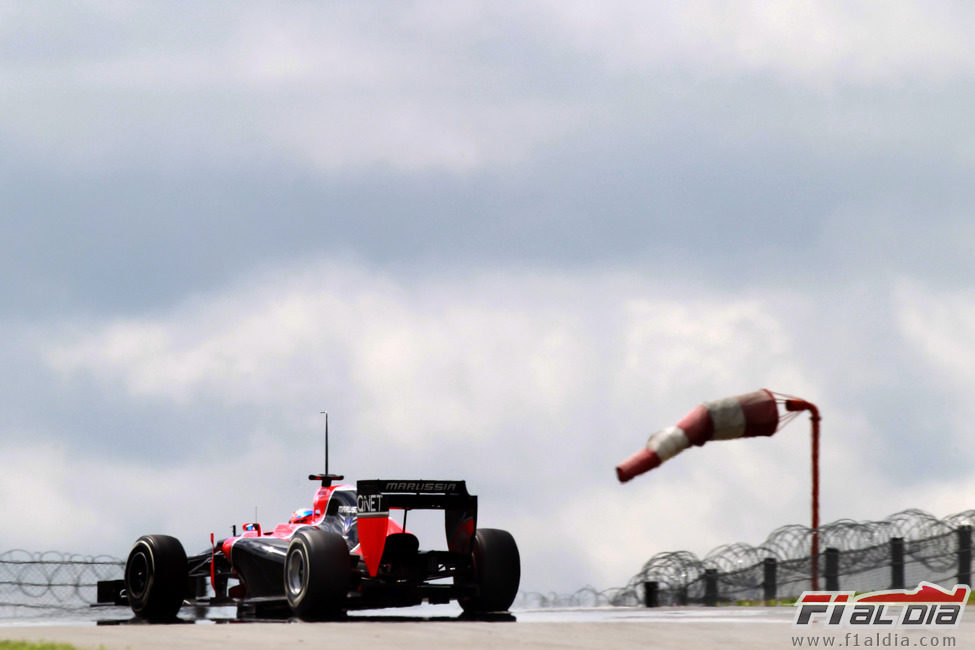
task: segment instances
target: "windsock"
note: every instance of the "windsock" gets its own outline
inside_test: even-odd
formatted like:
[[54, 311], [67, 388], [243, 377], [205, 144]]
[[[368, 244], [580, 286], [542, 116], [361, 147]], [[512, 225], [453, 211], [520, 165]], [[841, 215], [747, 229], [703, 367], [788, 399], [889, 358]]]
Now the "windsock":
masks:
[[703, 403], [694, 409], [675, 425], [652, 434], [645, 445], [647, 446], [616, 467], [619, 482], [625, 482], [658, 466], [665, 461], [681, 452], [692, 444], [700, 446], [711, 440], [725, 440], [743, 437], [772, 436], [780, 425], [776, 399], [770, 391], [762, 389], [751, 393]]

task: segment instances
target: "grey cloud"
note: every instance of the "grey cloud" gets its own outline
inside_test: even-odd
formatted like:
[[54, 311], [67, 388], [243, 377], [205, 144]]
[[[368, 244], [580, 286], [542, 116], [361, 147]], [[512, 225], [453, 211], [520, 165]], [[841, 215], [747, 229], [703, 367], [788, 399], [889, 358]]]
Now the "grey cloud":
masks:
[[[581, 27], [570, 20], [552, 32], [538, 32], [547, 8], [506, 20], [492, 14], [484, 33], [471, 40], [454, 27], [471, 27], [484, 8], [427, 24], [403, 10], [391, 26], [365, 30], [368, 15], [343, 12], [338, 18], [366, 31], [336, 43], [331, 23], [319, 43], [308, 24], [278, 17], [264, 33], [250, 11], [234, 17], [231, 28], [219, 27], [216, 14], [192, 14], [213, 29], [210, 53], [204, 28], [163, 32], [139, 49], [135, 36], [88, 40], [66, 27], [48, 39], [61, 45], [39, 53], [19, 46], [21, 66], [0, 114], [15, 159], [3, 172], [7, 272], [25, 279], [6, 288], [9, 308], [40, 308], [38, 293], [53, 292], [52, 303], [126, 309], [174, 299], [199, 282], [212, 287], [253, 266], [321, 251], [362, 256], [375, 264], [463, 266], [517, 263], [556, 266], [639, 264], [654, 274], [682, 265], [711, 280], [779, 275], [807, 284], [818, 282], [825, 267], [864, 273], [851, 254], [835, 255], [837, 243], [868, 253], [870, 267], [906, 265], [907, 272], [932, 273], [911, 255], [885, 260], [888, 245], [907, 250], [918, 232], [912, 221], [922, 209], [933, 238], [958, 230], [960, 206], [970, 203], [966, 73], [893, 82], [843, 78], [824, 86], [760, 66], [707, 70], [707, 59], [681, 62], [661, 49], [634, 49], [614, 66], [596, 56], [608, 37], [574, 39]], [[877, 206], [909, 206], [884, 220], [884, 240], [851, 225], [836, 231], [835, 223]], [[152, 17], [124, 11], [99, 18], [108, 25], [148, 25]], [[332, 78], [361, 53], [370, 55], [361, 77]], [[398, 58], [396, 43], [418, 41], [425, 32], [441, 38]], [[968, 268], [966, 252], [951, 246], [943, 257], [957, 271]], [[320, 57], [322, 67], [289, 72], [289, 61]], [[268, 57], [269, 73], [249, 68], [262, 62], [244, 47], [248, 42]], [[505, 37], [498, 27], [519, 21], [522, 28]], [[403, 118], [403, 142], [390, 123]], [[537, 133], [543, 122], [557, 123], [550, 133]], [[501, 154], [514, 146], [522, 151], [510, 159]], [[661, 8], [663, 25], [676, 18]]]

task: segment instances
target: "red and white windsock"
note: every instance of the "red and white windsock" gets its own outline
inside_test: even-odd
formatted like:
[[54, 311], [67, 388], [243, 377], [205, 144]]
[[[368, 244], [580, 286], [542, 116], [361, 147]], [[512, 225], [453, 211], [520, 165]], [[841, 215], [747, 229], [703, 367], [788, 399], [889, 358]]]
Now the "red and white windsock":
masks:
[[616, 468], [619, 481], [624, 482], [656, 467], [693, 444], [700, 446], [711, 440], [725, 440], [743, 437], [772, 436], [779, 427], [779, 417], [776, 398], [770, 391], [763, 389], [754, 392], [704, 403], [694, 409], [675, 425], [652, 434], [648, 440], [646, 446]]

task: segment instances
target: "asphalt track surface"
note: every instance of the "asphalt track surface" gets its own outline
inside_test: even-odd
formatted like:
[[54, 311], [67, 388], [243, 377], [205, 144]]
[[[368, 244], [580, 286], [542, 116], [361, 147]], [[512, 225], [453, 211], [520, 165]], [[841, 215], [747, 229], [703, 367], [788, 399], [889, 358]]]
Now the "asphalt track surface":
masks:
[[[853, 638], [848, 627], [831, 632], [822, 628], [798, 629], [793, 627], [793, 607], [643, 608], [595, 608], [527, 610], [513, 611], [514, 621], [474, 622], [458, 619], [456, 609], [428, 606], [394, 613], [367, 612], [348, 616], [348, 621], [321, 623], [281, 622], [202, 622], [165, 625], [128, 624], [97, 625], [90, 621], [13, 621], [0, 626], [0, 640], [21, 640], [67, 642], [82, 648], [153, 650], [177, 648], [202, 648], [206, 649], [319, 647], [424, 649], [464, 647], [481, 648], [743, 648], [783, 650], [798, 647], [796, 637], [834, 637], [833, 647], [930, 647], [975, 648], [975, 610], [958, 627], [945, 630], [897, 630], [879, 633], [874, 628]], [[810, 647], [806, 639], [800, 647]], [[822, 638], [816, 645], [825, 647]], [[123, 621], [116, 616], [111, 622]]]

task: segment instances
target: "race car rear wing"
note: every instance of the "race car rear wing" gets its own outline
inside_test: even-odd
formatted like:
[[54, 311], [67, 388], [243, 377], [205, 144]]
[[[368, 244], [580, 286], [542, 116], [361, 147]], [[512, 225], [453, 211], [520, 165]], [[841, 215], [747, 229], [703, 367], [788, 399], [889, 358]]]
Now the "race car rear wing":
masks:
[[465, 481], [457, 480], [405, 480], [376, 479], [357, 481], [357, 522], [360, 550], [370, 576], [376, 576], [382, 556], [388, 531], [389, 509], [439, 509], [445, 512], [445, 530], [449, 552], [471, 554], [474, 533], [476, 529], [477, 497], [468, 493]]

